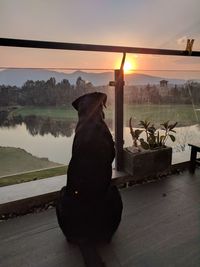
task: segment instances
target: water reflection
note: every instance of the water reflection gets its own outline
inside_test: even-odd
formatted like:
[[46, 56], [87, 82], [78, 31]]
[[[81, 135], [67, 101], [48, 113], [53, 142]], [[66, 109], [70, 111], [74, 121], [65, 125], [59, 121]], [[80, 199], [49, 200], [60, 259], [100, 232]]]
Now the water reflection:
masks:
[[29, 134], [33, 135], [31, 136], [39, 135], [43, 136], [49, 133], [55, 137], [63, 136], [70, 137], [72, 136], [76, 123], [75, 121], [71, 120], [58, 120], [48, 117], [42, 117], [34, 115], [30, 115], [25, 117], [20, 116], [22, 115], [14, 116], [9, 115], [9, 112], [5, 111], [1, 111], [0, 114], [0, 127], [3, 127], [14, 128], [18, 125], [22, 125], [22, 123], [24, 123]]
[[[6, 111], [0, 111], [0, 146], [9, 146], [22, 148], [34, 155], [40, 157], [46, 157], [50, 160], [59, 163], [68, 164], [71, 156], [71, 149], [74, 136], [74, 131], [77, 121], [76, 117], [63, 120], [32, 115], [23, 118], [22, 116], [14, 116], [10, 113]], [[177, 157], [181, 158], [185, 153], [186, 157], [181, 161], [189, 160], [190, 150], [187, 144], [193, 142], [199, 142], [200, 138], [200, 124], [199, 124], [176, 128], [176, 140], [174, 144], [169, 139], [166, 145], [173, 146], [173, 154]], [[124, 146], [132, 146], [132, 141], [127, 121], [127, 123], [124, 129]], [[113, 119], [106, 119], [106, 122], [113, 134]], [[181, 156], [176, 156], [176, 154], [181, 154]]]
[[52, 135], [55, 137], [63, 136], [70, 137], [72, 136], [75, 126], [76, 122], [68, 120], [56, 120], [48, 117], [48, 118], [41, 117], [33, 115], [32, 115], [24, 118], [24, 122], [29, 133], [34, 136], [39, 134], [39, 135], [43, 136], [50, 133]]
[[[75, 115], [74, 118], [65, 119], [60, 120], [52, 118], [46, 117], [37, 116], [33, 115], [24, 117], [20, 116], [15, 116], [10, 113], [6, 111], [0, 111], [0, 146], [19, 147], [25, 150], [35, 156], [48, 158], [50, 160], [55, 162], [64, 164], [68, 164], [71, 157], [71, 153], [73, 140], [74, 136], [74, 130], [76, 126], [77, 120]], [[112, 120], [108, 119], [106, 122], [112, 130]]]
[[[50, 134], [55, 137], [60, 137], [58, 136], [67, 137], [71, 137], [73, 133], [77, 123], [76, 119], [70, 118], [64, 120], [60, 120], [48, 117], [43, 117], [34, 115], [30, 115], [25, 117], [20, 116], [22, 115], [15, 116], [11, 115], [8, 111], [0, 111], [0, 127], [14, 128], [18, 125], [22, 125], [22, 123], [24, 123], [29, 134], [33, 136], [39, 135], [43, 136], [49, 134]], [[110, 129], [112, 128], [112, 120], [109, 119], [105, 121]]]
[[10, 115], [9, 111], [5, 110], [1, 110], [3, 111], [0, 111], [0, 127], [9, 127], [7, 128], [11, 127], [13, 128], [17, 125], [21, 125], [23, 121], [21, 116], [16, 116], [14, 117]]

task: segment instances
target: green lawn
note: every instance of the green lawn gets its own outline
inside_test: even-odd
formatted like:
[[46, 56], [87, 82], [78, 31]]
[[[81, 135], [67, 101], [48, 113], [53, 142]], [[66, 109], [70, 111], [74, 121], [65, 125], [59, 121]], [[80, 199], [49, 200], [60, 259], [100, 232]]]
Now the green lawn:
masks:
[[47, 168], [49, 168], [61, 166], [61, 164], [49, 161], [47, 158], [39, 158], [34, 156], [23, 149], [19, 148], [11, 147], [0, 147], [0, 177], [3, 176], [11, 175], [19, 173], [33, 171], [42, 169]]
[[140, 105], [136, 104], [138, 105], [125, 105], [125, 118], [126, 124], [127, 124], [129, 117], [133, 117], [134, 124], [138, 124], [140, 120], [148, 119], [149, 120], [154, 123], [162, 123], [168, 120], [172, 121], [176, 121], [178, 122], [178, 126], [183, 126], [195, 124], [200, 122], [200, 111], [197, 111], [198, 107], [193, 108], [192, 105], [143, 105], [145, 104]]
[[12, 113], [14, 114], [12, 115], [20, 115], [23, 117], [30, 116], [28, 115], [33, 115], [45, 117], [50, 117], [56, 119], [67, 119], [71, 118], [72, 119], [76, 119], [77, 117], [77, 112], [71, 107], [66, 106], [62, 107], [36, 107], [26, 106], [24, 107], [20, 107]]
[[3, 186], [35, 180], [42, 179], [55, 176], [66, 174], [67, 170], [67, 166], [62, 165], [54, 162], [49, 161], [47, 158], [39, 158], [34, 156], [23, 149], [19, 148], [9, 147], [0, 147], [0, 187]]
[[[195, 106], [195, 108], [191, 105], [164, 105], [142, 104], [125, 104], [124, 107], [125, 122], [127, 126], [127, 123], [130, 117], [133, 117], [136, 124], [141, 120], [148, 119], [155, 123], [161, 123], [168, 120], [173, 121], [177, 121], [179, 126], [190, 125], [200, 122], [200, 111], [195, 110], [199, 108], [200, 106]], [[64, 107], [21, 107], [14, 111], [16, 115], [21, 115], [24, 117], [28, 115], [33, 115], [46, 117], [50, 117], [56, 119], [62, 119], [60, 120], [71, 119], [77, 121], [77, 112], [70, 106], [66, 106]], [[113, 112], [114, 106], [109, 106], [105, 111], [106, 119], [113, 119]]]
[[15, 184], [37, 180], [51, 177], [55, 176], [62, 175], [66, 174], [67, 170], [67, 166], [59, 166], [61, 167], [57, 167], [43, 170], [30, 172], [22, 174], [14, 175], [9, 176], [0, 178], [0, 187], [10, 185]]

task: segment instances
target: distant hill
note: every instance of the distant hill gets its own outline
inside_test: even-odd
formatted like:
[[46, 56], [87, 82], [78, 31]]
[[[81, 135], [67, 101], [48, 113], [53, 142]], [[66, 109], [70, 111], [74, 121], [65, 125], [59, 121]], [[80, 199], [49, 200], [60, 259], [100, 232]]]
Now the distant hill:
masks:
[[[114, 80], [114, 72], [91, 73], [80, 71], [76, 71], [72, 73], [67, 73], [55, 71], [48, 70], [32, 69], [9, 69], [0, 71], [0, 85], [4, 84], [5, 85], [15, 85], [20, 87], [28, 80], [34, 80], [32, 81], [41, 80], [47, 80], [52, 77], [54, 77], [58, 83], [59, 82], [64, 79], [68, 79], [71, 84], [75, 84], [78, 77], [81, 76], [81, 78], [92, 83], [94, 86], [108, 85], [109, 81]], [[128, 74], [125, 76], [126, 84], [131, 85], [138, 85], [155, 84], [159, 84], [160, 80], [164, 79], [163, 77], [159, 77], [142, 74], [136, 73]], [[172, 84], [181, 84], [185, 83], [185, 80], [177, 79], [166, 79]]]

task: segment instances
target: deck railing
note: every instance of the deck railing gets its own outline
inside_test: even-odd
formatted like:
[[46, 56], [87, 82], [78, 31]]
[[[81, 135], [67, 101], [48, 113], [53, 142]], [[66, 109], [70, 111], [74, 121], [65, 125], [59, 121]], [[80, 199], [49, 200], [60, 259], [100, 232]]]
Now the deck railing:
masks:
[[[54, 49], [63, 50], [86, 51], [106, 52], [119, 53], [132, 53], [160, 55], [175, 56], [185, 56], [200, 57], [200, 51], [192, 51], [193, 40], [188, 40], [187, 46], [185, 50], [179, 50], [148, 48], [135, 47], [117, 46], [106, 45], [84, 44], [77, 43], [55, 42], [47, 41], [29, 40], [6, 38], [0, 38], [0, 46], [13, 47], [33, 48], [42, 49]], [[123, 162], [122, 156], [123, 150], [123, 104], [124, 86], [123, 63], [121, 65], [121, 69], [115, 71], [115, 82], [113, 83], [115, 87], [115, 131], [116, 153], [116, 170], [122, 170]]]

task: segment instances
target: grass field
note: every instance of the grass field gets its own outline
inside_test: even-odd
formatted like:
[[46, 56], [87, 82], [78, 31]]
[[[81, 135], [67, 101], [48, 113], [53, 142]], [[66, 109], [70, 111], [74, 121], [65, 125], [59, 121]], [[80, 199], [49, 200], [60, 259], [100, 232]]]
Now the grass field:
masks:
[[152, 122], [157, 123], [162, 123], [168, 120], [172, 121], [176, 121], [178, 122], [178, 126], [183, 126], [192, 125], [200, 122], [200, 110], [196, 110], [200, 107], [195, 107], [194, 109], [192, 105], [125, 105], [125, 118], [126, 124], [130, 117], [133, 117], [135, 123], [138, 124], [140, 120], [148, 119]]
[[0, 176], [3, 176], [12, 175], [16, 173], [27, 172], [39, 169], [49, 168], [61, 166], [61, 164], [49, 161], [47, 158], [40, 158], [36, 157], [29, 153], [24, 150], [25, 149], [10, 147], [0, 147]]
[[[20, 115], [23, 117], [25, 117], [31, 115], [46, 117], [50, 117], [51, 118], [60, 120], [71, 119], [76, 120], [78, 119], [78, 115], [76, 110], [72, 107], [71, 106], [55, 107], [34, 107], [29, 106], [25, 107], [20, 107], [13, 112], [12, 114], [15, 115]], [[113, 110], [111, 106], [105, 110], [106, 116], [106, 117], [111, 118], [113, 117]]]
[[56, 119], [63, 119], [61, 120], [68, 119], [76, 119], [77, 117], [77, 112], [71, 107], [66, 106], [62, 107], [35, 107], [27, 106], [25, 107], [20, 107], [16, 110], [14, 111], [13, 115], [20, 115], [23, 117], [30, 116], [28, 115], [33, 115], [45, 117], [48, 117]]
[[[129, 118], [133, 116], [135, 124], [138, 124], [140, 120], [148, 119], [155, 123], [161, 123], [168, 120], [173, 121], [177, 121], [179, 126], [191, 125], [200, 122], [200, 110], [200, 105], [194, 107], [191, 105], [163, 105], [141, 104], [135, 104], [131, 105], [125, 104], [124, 107], [124, 119], [127, 126]], [[77, 112], [70, 105], [65, 107], [43, 107], [45, 108], [39, 107], [24, 107], [18, 108], [15, 112], [16, 115], [21, 115], [24, 117], [28, 115], [34, 115], [38, 116], [49, 117], [62, 120], [69, 119], [77, 120]], [[106, 119], [113, 119], [114, 107], [109, 106], [105, 111]]]
[[0, 187], [34, 180], [42, 179], [55, 176], [66, 174], [67, 170], [67, 166], [64, 166], [60, 164], [52, 162], [45, 158], [38, 158], [32, 155], [24, 150], [20, 148], [8, 147], [0, 147]]
[[21, 174], [8, 176], [0, 178], [0, 187], [5, 186], [26, 182], [47, 178], [55, 176], [62, 175], [66, 174], [67, 170], [67, 166], [59, 166], [61, 167], [57, 167], [43, 170], [30, 172]]

